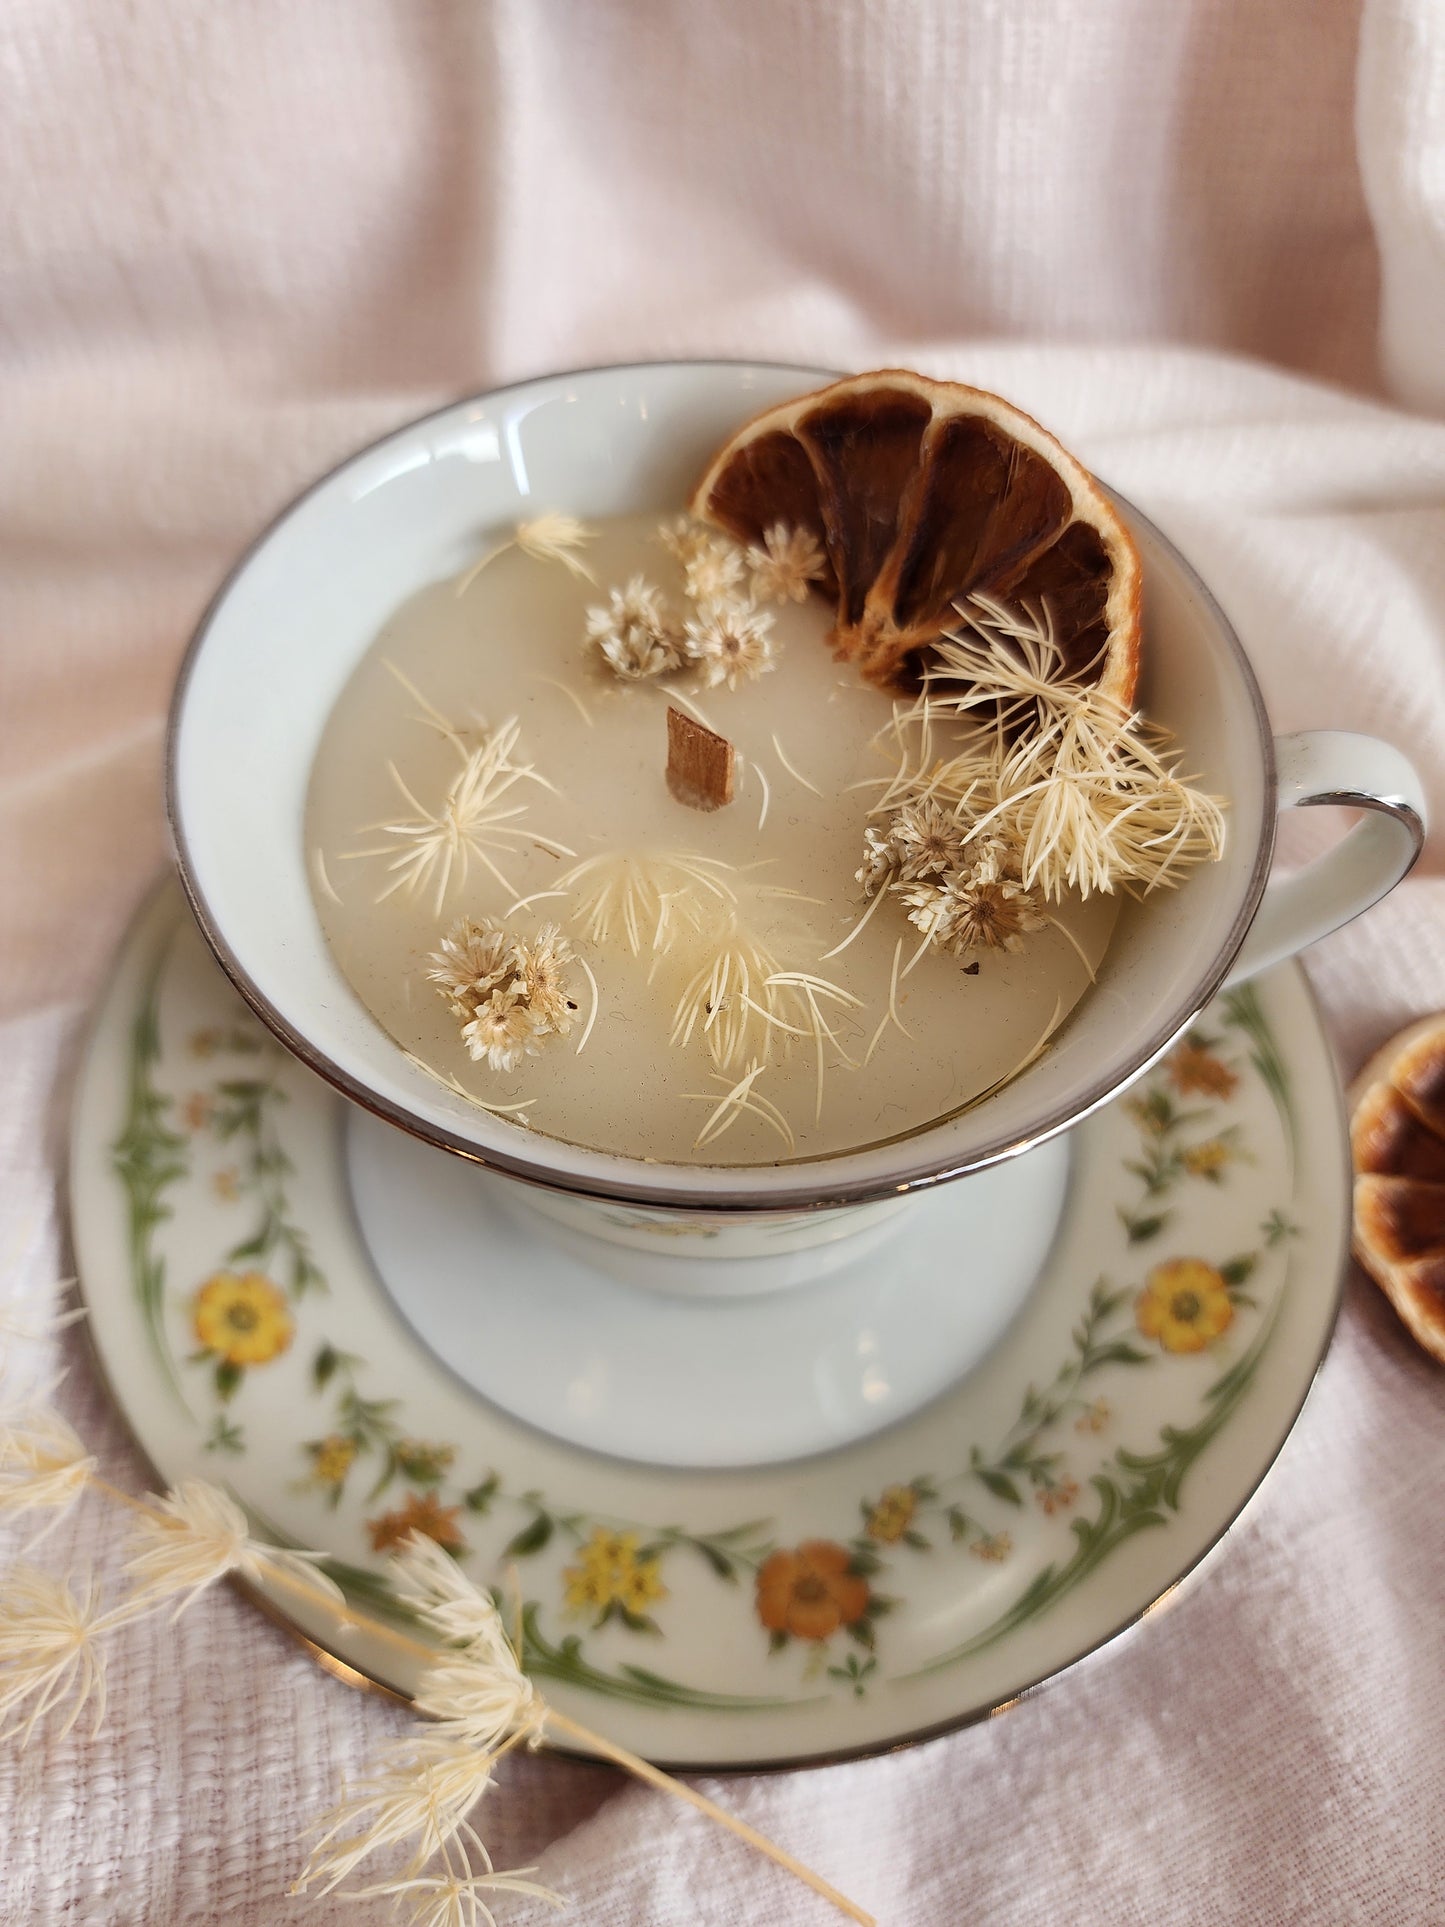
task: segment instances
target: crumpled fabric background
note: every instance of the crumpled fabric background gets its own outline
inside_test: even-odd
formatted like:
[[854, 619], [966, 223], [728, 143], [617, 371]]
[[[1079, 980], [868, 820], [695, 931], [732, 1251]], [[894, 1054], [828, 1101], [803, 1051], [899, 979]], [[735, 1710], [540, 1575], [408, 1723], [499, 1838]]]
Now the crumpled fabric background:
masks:
[[[494, 0], [321, 0], [308, 7], [16, 0], [0, 28], [0, 620], [0, 1244], [10, 1324], [36, 1323], [67, 1260], [58, 1191], [67, 1098], [85, 1015], [128, 914], [165, 858], [158, 788], [164, 703], [188, 631], [234, 552], [300, 484], [355, 445], [452, 394], [559, 365], [720, 352], [852, 367], [896, 361], [994, 386], [1036, 414], [1167, 529], [1215, 589], [1253, 652], [1277, 728], [1342, 725], [1387, 735], [1414, 756], [1445, 812], [1445, 18], [1430, 0], [1140, 0], [866, 4], [864, 0]], [[906, 1754], [830, 1770], [725, 1782], [723, 1798], [890, 1923], [1421, 1923], [1438, 1919], [1445, 1876], [1441, 1377], [1358, 1277], [1318, 1387], [1280, 1462], [1205, 1578], [1129, 1639], [998, 1720]], [[261, 1926], [292, 1918], [299, 1831], [405, 1716], [334, 1681], [226, 1590], [119, 1643], [102, 1734], [0, 1750], [0, 1921], [87, 1927]], [[499, 1865], [536, 1861], [589, 1927], [825, 1921], [829, 1910], [696, 1816], [585, 1764], [516, 1758], [483, 1811]], [[1398, 1024], [1445, 1004], [1445, 868], [1438, 839], [1407, 886], [1309, 958], [1346, 1071]], [[9, 1341], [8, 1398], [66, 1368], [59, 1400], [121, 1483], [144, 1482], [77, 1338]], [[114, 1559], [119, 1527], [94, 1506], [47, 1542], [52, 1562]], [[386, 1910], [328, 1901], [308, 1916], [367, 1924]], [[1292, 826], [1294, 854], [1319, 846], [1327, 824]]]

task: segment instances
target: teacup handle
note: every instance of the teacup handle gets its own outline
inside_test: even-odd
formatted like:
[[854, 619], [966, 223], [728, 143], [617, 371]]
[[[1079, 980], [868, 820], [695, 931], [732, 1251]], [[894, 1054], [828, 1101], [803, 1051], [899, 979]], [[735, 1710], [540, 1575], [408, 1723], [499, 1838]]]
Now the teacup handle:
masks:
[[1361, 808], [1371, 813], [1330, 849], [1289, 877], [1272, 878], [1226, 983], [1231, 986], [1289, 957], [1361, 914], [1391, 890], [1410, 870], [1424, 845], [1427, 811], [1423, 788], [1414, 767], [1400, 751], [1379, 739], [1352, 732], [1325, 730], [1286, 735], [1276, 739], [1278, 809], [1330, 804]]

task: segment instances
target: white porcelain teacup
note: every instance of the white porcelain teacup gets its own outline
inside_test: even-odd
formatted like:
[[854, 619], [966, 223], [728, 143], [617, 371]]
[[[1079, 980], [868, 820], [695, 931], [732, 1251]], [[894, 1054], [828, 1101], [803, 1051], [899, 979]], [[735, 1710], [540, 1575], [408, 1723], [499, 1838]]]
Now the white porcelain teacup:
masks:
[[[1062, 1132], [1119, 1092], [1165, 1052], [1220, 987], [1291, 954], [1366, 908], [1406, 874], [1424, 839], [1421, 784], [1400, 752], [1369, 737], [1329, 731], [1273, 740], [1255, 680], [1236, 636], [1201, 581], [1149, 521], [1121, 502], [1145, 563], [1146, 629], [1141, 703], [1179, 736], [1204, 786], [1230, 799], [1227, 851], [1181, 887], [1125, 906], [1095, 986], [1035, 1063], [971, 1111], [891, 1144], [749, 1168], [647, 1162], [567, 1144], [476, 1109], [417, 1069], [362, 1006], [331, 957], [311, 895], [301, 828], [313, 755], [333, 702], [385, 617], [419, 586], [464, 567], [485, 531], [555, 508], [587, 518], [681, 504], [711, 451], [752, 412], [829, 379], [822, 371], [738, 363], [637, 365], [543, 378], [457, 404], [384, 438], [314, 485], [259, 538], [218, 594], [193, 639], [174, 702], [169, 751], [169, 808], [181, 874], [205, 937], [245, 997], [291, 1050], [360, 1105], [419, 1138], [527, 1183], [529, 1206], [636, 1278], [674, 1290], [745, 1291], [817, 1276], [868, 1239], [916, 1190], [979, 1171]], [[1292, 878], [1270, 881], [1277, 809], [1320, 802], [1357, 804], [1368, 813], [1339, 844]]]

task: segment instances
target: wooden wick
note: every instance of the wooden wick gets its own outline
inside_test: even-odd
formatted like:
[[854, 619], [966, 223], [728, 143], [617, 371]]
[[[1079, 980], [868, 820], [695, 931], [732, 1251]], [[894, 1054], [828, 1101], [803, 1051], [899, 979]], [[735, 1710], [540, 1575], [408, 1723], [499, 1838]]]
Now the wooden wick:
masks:
[[724, 737], [669, 704], [667, 711], [668, 746], [667, 781], [672, 796], [685, 806], [704, 811], [711, 811], [732, 802], [734, 794], [735, 747]]

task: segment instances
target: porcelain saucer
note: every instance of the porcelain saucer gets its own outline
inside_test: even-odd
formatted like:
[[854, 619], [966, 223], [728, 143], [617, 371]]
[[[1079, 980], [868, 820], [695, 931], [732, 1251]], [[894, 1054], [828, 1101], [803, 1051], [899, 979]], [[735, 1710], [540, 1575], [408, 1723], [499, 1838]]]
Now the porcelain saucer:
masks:
[[[518, 1221], [506, 1246], [481, 1241], [461, 1282], [457, 1248], [414, 1224], [408, 1283], [389, 1259], [384, 1289], [352, 1195], [358, 1172], [387, 1165], [385, 1138], [357, 1150], [349, 1105], [270, 1039], [212, 963], [172, 885], [139, 918], [112, 973], [76, 1092], [70, 1186], [75, 1251], [97, 1354], [121, 1411], [161, 1479], [199, 1475], [226, 1485], [276, 1540], [324, 1550], [351, 1603], [345, 1622], [280, 1594], [264, 1601], [347, 1672], [406, 1694], [419, 1666], [415, 1629], [388, 1587], [386, 1554], [410, 1529], [429, 1533], [487, 1583], [515, 1568], [525, 1613], [526, 1663], [558, 1706], [653, 1760], [681, 1767], [764, 1767], [846, 1757], [921, 1738], [997, 1710], [1138, 1622], [1210, 1553], [1258, 1487], [1298, 1415], [1338, 1312], [1348, 1232], [1345, 1131], [1336, 1074], [1302, 970], [1291, 963], [1217, 1000], [1168, 1060], [1069, 1135], [1070, 1180], [1057, 1235], [1024, 1308], [967, 1375], [860, 1437], [856, 1413], [831, 1440], [782, 1411], [811, 1342], [822, 1357], [839, 1303], [820, 1282], [807, 1316], [793, 1314], [794, 1376], [781, 1371], [766, 1323], [736, 1337], [738, 1389], [772, 1425], [765, 1463], [727, 1463], [726, 1430], [700, 1470], [649, 1463], [620, 1417], [655, 1400], [686, 1411], [688, 1384], [661, 1383], [616, 1334], [610, 1368], [626, 1394], [569, 1440], [526, 1423], [523, 1377], [563, 1371], [572, 1337], [509, 1334], [508, 1306], [541, 1289], [542, 1237]], [[888, 1316], [923, 1354], [980, 1276], [942, 1204], [910, 1234], [907, 1295]], [[425, 1149], [448, 1185], [462, 1168]], [[630, 1330], [647, 1326], [643, 1293]]]

